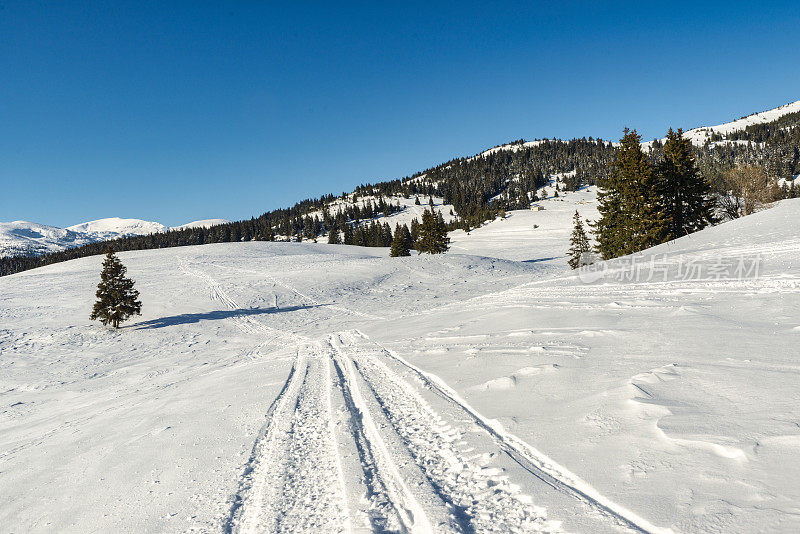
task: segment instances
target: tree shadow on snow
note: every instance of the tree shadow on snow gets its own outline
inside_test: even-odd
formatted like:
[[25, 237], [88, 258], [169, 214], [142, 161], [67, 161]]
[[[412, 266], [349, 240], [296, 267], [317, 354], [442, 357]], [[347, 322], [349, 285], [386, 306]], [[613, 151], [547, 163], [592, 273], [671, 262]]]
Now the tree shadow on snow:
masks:
[[306, 305], [290, 306], [275, 308], [247, 308], [231, 310], [221, 310], [198, 313], [190, 313], [164, 317], [141, 322], [131, 325], [131, 328], [138, 329], [153, 329], [185, 324], [197, 323], [203, 320], [217, 320], [237, 317], [269, 314], [289, 312], [319, 307], [323, 304], [316, 304], [312, 305]]
[[540, 258], [527, 260], [523, 260], [522, 263], [535, 263], [553, 260], [560, 258], [558, 257], [547, 257], [545, 258]]

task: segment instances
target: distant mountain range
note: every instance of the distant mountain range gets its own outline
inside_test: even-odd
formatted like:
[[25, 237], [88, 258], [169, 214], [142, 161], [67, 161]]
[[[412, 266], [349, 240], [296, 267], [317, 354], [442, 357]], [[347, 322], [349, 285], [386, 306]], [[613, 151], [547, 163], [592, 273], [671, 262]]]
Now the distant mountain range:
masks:
[[209, 227], [230, 222], [224, 219], [210, 219], [191, 222], [181, 226], [169, 227], [157, 222], [115, 217], [91, 221], [64, 228], [60, 228], [26, 221], [0, 222], [0, 257], [9, 256], [35, 256], [95, 242], [138, 235], [144, 235], [188, 228]]

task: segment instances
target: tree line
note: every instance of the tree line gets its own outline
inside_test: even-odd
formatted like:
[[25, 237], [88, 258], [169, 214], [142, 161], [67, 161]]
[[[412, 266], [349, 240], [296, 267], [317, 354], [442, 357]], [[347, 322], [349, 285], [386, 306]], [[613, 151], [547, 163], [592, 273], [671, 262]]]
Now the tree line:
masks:
[[[402, 206], [390, 197], [443, 197], [444, 203], [454, 205], [454, 218], [445, 226], [450, 230], [461, 228], [468, 231], [494, 218], [504, 210], [525, 208], [538, 198], [537, 193], [552, 174], [566, 174], [563, 184], [564, 190], [575, 190], [594, 184], [609, 186], [618, 151], [611, 142], [590, 137], [570, 140], [541, 140], [531, 144], [520, 139], [502, 149], [466, 158], [457, 158], [404, 178], [358, 185], [352, 193], [332, 194], [301, 201], [291, 207], [269, 211], [257, 217], [206, 228], [185, 229], [115, 240], [111, 244], [118, 251], [255, 240], [315, 240], [335, 233], [334, 242], [366, 246], [391, 246], [397, 232], [374, 220], [403, 210]], [[710, 141], [700, 148], [685, 143], [681, 149], [690, 153], [715, 198], [729, 201], [722, 211], [725, 216], [738, 216], [751, 210], [766, 198], [797, 196], [800, 192], [791, 184], [765, 192], [760, 184], [765, 175], [772, 185], [776, 176], [789, 177], [800, 172], [800, 113], [786, 115], [770, 123], [754, 125], [725, 136], [713, 132]], [[103, 253], [109, 242], [89, 244], [37, 257], [0, 257], [0, 276], [62, 261]], [[649, 230], [653, 235], [642, 237], [640, 228], [627, 236], [609, 237], [609, 250], [632, 250], [647, 242], [653, 242], [688, 231], [673, 210], [672, 226], [662, 231], [660, 225]], [[633, 154], [642, 166], [647, 162], [653, 170], [665, 159], [666, 143], [654, 142], [643, 156]], [[608, 202], [630, 202], [632, 198], [648, 194], [646, 184]], [[638, 226], [650, 215], [637, 213]]]
[[[609, 167], [610, 173], [598, 181], [598, 210], [601, 217], [591, 226], [597, 243], [593, 250], [604, 260], [634, 253], [698, 231], [723, 218], [734, 218], [751, 214], [760, 207], [778, 199], [794, 196], [794, 185], [789, 189], [780, 188], [775, 177], [769, 175], [764, 166], [741, 163], [708, 177], [703, 174], [698, 163], [698, 153], [680, 129], [676, 131], [670, 129], [663, 144], [659, 142], [653, 151], [644, 152], [638, 132], [626, 129]], [[576, 210], [568, 254], [570, 267], [575, 268], [593, 261], [592, 250], [580, 216]]]

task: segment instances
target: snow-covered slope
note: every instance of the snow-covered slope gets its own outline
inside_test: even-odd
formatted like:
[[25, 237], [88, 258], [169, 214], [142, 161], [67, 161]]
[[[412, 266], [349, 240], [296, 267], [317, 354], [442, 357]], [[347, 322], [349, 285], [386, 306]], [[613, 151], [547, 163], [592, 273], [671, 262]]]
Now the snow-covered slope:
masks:
[[[562, 261], [518, 262], [452, 252], [440, 257], [387, 258], [385, 250], [319, 244], [247, 242], [120, 253], [142, 296], [144, 314], [117, 333], [87, 321], [102, 257], [84, 258], [0, 278], [0, 522], [8, 531], [256, 531], [280, 528], [295, 532], [373, 529], [445, 532], [536, 530], [582, 532], [795, 532], [800, 530], [800, 430], [800, 389], [797, 345], [800, 327], [800, 200], [787, 200], [773, 208], [580, 273], [568, 270]], [[489, 233], [519, 218], [516, 212], [454, 241], [481, 253], [515, 257], [521, 245], [516, 239], [495, 243]], [[524, 242], [531, 259], [556, 255], [554, 238]], [[559, 200], [545, 208], [539, 229], [556, 228]]]
[[79, 232], [23, 221], [15, 221], [6, 223], [0, 223], [0, 257], [22, 255], [39, 255], [60, 250], [66, 247], [81, 245], [93, 241], [89, 237]]
[[[726, 123], [714, 126], [706, 126], [694, 128], [684, 132], [684, 137], [690, 139], [692, 143], [698, 146], [702, 146], [712, 134], [717, 133], [725, 135], [738, 131], [745, 130], [747, 126], [770, 122], [790, 113], [800, 112], [800, 100], [775, 108], [754, 114]], [[489, 149], [475, 156], [471, 159], [503, 151], [510, 151], [515, 152], [524, 147], [530, 147], [538, 145], [545, 141], [539, 140], [521, 143], [506, 144]], [[644, 148], [649, 148], [652, 144], [652, 140], [641, 143]], [[725, 143], [734, 143], [747, 144], [747, 141], [721, 141]], [[664, 142], [665, 138], [659, 141]]]
[[67, 230], [83, 233], [96, 238], [96, 240], [112, 239], [118, 237], [138, 235], [146, 235], [165, 231], [169, 228], [164, 225], [156, 222], [134, 219], [125, 219], [116, 217], [112, 217], [83, 223], [68, 227]]
[[[455, 218], [453, 205], [444, 204], [442, 197], [430, 197], [420, 196], [420, 205], [415, 205], [416, 197], [405, 198], [401, 196], [382, 197], [387, 203], [401, 205], [401, 210], [388, 216], [376, 217], [366, 222], [374, 221], [380, 224], [389, 223], [393, 232], [396, 224], [409, 225], [414, 218], [421, 222], [423, 212], [431, 207], [429, 203], [430, 198], [433, 198], [434, 204], [433, 211], [441, 213], [445, 221], [449, 222]], [[359, 197], [357, 201], [353, 201], [349, 196], [347, 200], [338, 199], [327, 205], [327, 211], [333, 215], [348, 206], [356, 205], [362, 208], [369, 202], [376, 204], [378, 199], [372, 195]], [[308, 214], [312, 217], [322, 217], [321, 210]]]
[[208, 228], [214, 226], [231, 222], [226, 219], [205, 219], [191, 222], [180, 226], [172, 227], [171, 229], [175, 230], [197, 228]]
[[[450, 232], [452, 252], [465, 253], [521, 261], [537, 262], [546, 265], [566, 265], [566, 253], [573, 226], [573, 214], [578, 211], [583, 220], [595, 221], [598, 217], [597, 204], [597, 188], [593, 186], [584, 188], [576, 192], [560, 192], [557, 198], [553, 196], [556, 176], [550, 178], [550, 185], [544, 188], [548, 193], [547, 198], [535, 203], [542, 211], [524, 210], [508, 211], [505, 218], [498, 218], [474, 229], [468, 234], [462, 230]], [[542, 197], [542, 188], [537, 194]]]
[[796, 101], [773, 109], [758, 113], [753, 114], [734, 121], [715, 126], [694, 128], [685, 133], [684, 136], [690, 138], [695, 145], [703, 145], [708, 138], [714, 133], [718, 133], [724, 135], [743, 130], [752, 125], [770, 122], [790, 113], [800, 112], [800, 101]]
[[[757, 124], [762, 124], [776, 120], [783, 116], [791, 113], [800, 112], [800, 101], [796, 101], [773, 109], [758, 113], [753, 114], [734, 121], [714, 126], [707, 126], [694, 128], [684, 132], [684, 137], [690, 139], [693, 144], [697, 146], [703, 146], [708, 139], [715, 133], [721, 134], [724, 136], [735, 132], [744, 130], [749, 126]], [[749, 141], [739, 140], [721, 141], [718, 143], [730, 143], [747, 144]], [[642, 143], [643, 147], [648, 148], [652, 145], [652, 141]], [[664, 142], [665, 138], [659, 141]]]
[[201, 227], [205, 228], [230, 222], [225, 219], [212, 219], [195, 221], [187, 224], [171, 228], [157, 222], [134, 219], [124, 219], [115, 217], [86, 222], [68, 227], [64, 229], [25, 221], [16, 221], [0, 224], [0, 257], [21, 255], [32, 256], [44, 254], [99, 241], [162, 232], [172, 229], [180, 229]]

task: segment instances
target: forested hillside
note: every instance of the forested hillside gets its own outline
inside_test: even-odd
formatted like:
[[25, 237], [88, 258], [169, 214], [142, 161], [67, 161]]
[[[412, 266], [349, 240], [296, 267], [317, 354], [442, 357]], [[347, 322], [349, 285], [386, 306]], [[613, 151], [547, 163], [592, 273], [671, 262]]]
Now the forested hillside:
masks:
[[[423, 203], [432, 196], [441, 197], [444, 204], [452, 205], [453, 217], [447, 228], [468, 230], [494, 218], [501, 211], [527, 208], [554, 174], [566, 174], [562, 188], [574, 190], [606, 179], [617, 148], [611, 141], [591, 138], [526, 142], [522, 139], [491, 149], [472, 157], [454, 159], [404, 178], [358, 186], [353, 193], [338, 195], [331, 194], [301, 201], [289, 208], [273, 210], [253, 218], [206, 228], [188, 228], [85, 245], [37, 257], [0, 258], [0, 276], [70, 259], [103, 253], [109, 244], [117, 251], [150, 249], [224, 242], [290, 240], [316, 240], [326, 235], [328, 243], [389, 247], [393, 230], [388, 223], [377, 224], [374, 219], [388, 216], [404, 209], [398, 199], [421, 198]], [[800, 173], [800, 112], [790, 112], [769, 122], [749, 125], [740, 130], [721, 133], [709, 127], [706, 143], [692, 148], [702, 175], [720, 196], [727, 194], [724, 173], [738, 165], [754, 165], [764, 169], [771, 179], [784, 178], [784, 188], [780, 194], [786, 198], [798, 195], [791, 178]], [[664, 144], [658, 140], [642, 145], [648, 148], [647, 156], [654, 165], [663, 160]]]

